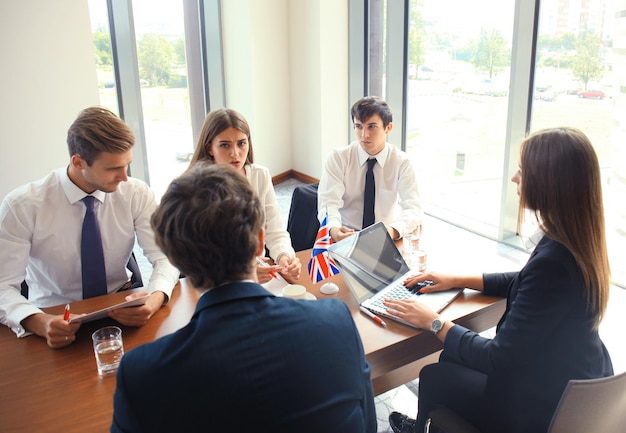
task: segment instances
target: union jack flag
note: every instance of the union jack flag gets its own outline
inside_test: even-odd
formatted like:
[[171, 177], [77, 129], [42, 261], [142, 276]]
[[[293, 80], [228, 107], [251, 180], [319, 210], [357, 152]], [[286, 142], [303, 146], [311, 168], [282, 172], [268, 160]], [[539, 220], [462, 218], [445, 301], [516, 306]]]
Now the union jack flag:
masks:
[[332, 243], [332, 239], [330, 235], [327, 219], [328, 219], [327, 213], [321, 224], [313, 247], [311, 260], [309, 261], [308, 268], [309, 274], [312, 282], [316, 283], [340, 272], [334, 260], [329, 255], [328, 248]]

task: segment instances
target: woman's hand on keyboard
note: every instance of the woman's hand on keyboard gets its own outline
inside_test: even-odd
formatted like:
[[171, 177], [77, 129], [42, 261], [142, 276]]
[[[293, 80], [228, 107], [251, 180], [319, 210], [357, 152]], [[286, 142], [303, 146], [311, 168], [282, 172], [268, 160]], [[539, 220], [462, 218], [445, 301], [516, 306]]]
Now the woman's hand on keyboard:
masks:
[[451, 275], [435, 273], [421, 273], [415, 276], [407, 278], [404, 283], [405, 287], [412, 288], [415, 286], [421, 286], [419, 292], [420, 293], [425, 293], [449, 290], [455, 287], [456, 278]]
[[[407, 278], [404, 283], [405, 287], [410, 288], [417, 285], [421, 285], [424, 286], [420, 288], [419, 293], [425, 293], [443, 291], [455, 288], [468, 288], [480, 291], [483, 291], [483, 278], [482, 274], [470, 275], [460, 275], [437, 273], [433, 272], [431, 273], [421, 273], [415, 276]], [[428, 284], [424, 284], [424, 282], [429, 282]]]
[[430, 329], [431, 324], [435, 318], [439, 317], [439, 315], [426, 305], [415, 300], [399, 300], [385, 299], [383, 303], [387, 310], [386, 311], [390, 314], [400, 318], [422, 329]]

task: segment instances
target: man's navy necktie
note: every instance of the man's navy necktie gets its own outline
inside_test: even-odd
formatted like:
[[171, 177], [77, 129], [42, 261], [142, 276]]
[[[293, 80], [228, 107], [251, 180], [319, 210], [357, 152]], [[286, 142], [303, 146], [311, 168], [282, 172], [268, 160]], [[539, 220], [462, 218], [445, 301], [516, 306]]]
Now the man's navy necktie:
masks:
[[87, 196], [82, 199], [86, 207], [86, 211], [82, 227], [81, 246], [81, 260], [83, 299], [107, 294], [106, 274], [100, 229], [96, 217], [93, 196]]
[[367, 160], [368, 167], [366, 172], [364, 196], [364, 203], [362, 228], [365, 228], [375, 223], [374, 209], [375, 199], [375, 182], [373, 168], [377, 161], [375, 158]]

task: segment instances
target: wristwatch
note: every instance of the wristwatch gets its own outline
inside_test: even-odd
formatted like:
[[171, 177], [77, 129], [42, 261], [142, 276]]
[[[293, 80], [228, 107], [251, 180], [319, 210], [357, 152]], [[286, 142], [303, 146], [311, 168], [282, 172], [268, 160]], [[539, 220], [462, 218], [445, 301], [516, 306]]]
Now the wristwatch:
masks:
[[443, 327], [443, 324], [444, 322], [438, 318], [431, 323], [431, 330], [436, 336]]

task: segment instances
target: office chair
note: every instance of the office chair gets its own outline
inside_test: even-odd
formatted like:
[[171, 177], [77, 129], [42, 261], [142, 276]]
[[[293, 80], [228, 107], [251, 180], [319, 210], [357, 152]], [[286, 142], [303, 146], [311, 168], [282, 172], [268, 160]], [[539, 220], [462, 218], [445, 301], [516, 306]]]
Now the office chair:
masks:
[[[123, 290], [138, 288], [143, 286], [143, 282], [141, 273], [134, 252], [132, 252], [126, 267], [130, 270], [132, 274], [130, 279], [131, 285], [127, 288]], [[29, 289], [26, 281], [22, 281], [21, 286], [21, 294], [28, 300], [28, 295]]]
[[318, 183], [313, 184], [302, 185], [295, 188], [292, 195], [287, 227], [287, 230], [290, 234], [292, 245], [295, 251], [305, 250], [313, 247], [319, 228], [320, 223], [317, 217], [317, 197]]
[[143, 283], [141, 272], [135, 256], [133, 251], [126, 266], [128, 270], [130, 270], [132, 274], [130, 279], [131, 285], [128, 289], [132, 289], [144, 286]]
[[[570, 380], [564, 391], [551, 421], [548, 433], [586, 433], [591, 432], [614, 433], [621, 433], [626, 432], [626, 371], [618, 375], [604, 378], [581, 380]], [[457, 414], [446, 407], [439, 407], [429, 413], [429, 419], [426, 424], [425, 432], [434, 433], [479, 433], [481, 432]]]
[[561, 398], [551, 422], [548, 433], [570, 433], [587, 432], [620, 433], [626, 432], [626, 371], [618, 375], [604, 378], [583, 380], [570, 380]]

